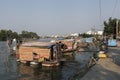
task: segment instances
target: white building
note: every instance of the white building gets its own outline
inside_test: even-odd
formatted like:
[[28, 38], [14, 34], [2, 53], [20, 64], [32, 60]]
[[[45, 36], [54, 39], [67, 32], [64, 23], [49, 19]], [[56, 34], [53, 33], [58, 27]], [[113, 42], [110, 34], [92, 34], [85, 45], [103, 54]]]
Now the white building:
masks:
[[103, 35], [103, 31], [97, 31], [97, 34], [102, 35]]
[[79, 34], [80, 33], [73, 33], [75, 34], [71, 34], [69, 35], [77, 37]]
[[103, 31], [93, 31], [89, 30], [91, 31], [89, 31], [85, 33], [91, 35], [91, 34], [95, 35], [99, 34], [97, 35], [102, 35], [103, 33]]

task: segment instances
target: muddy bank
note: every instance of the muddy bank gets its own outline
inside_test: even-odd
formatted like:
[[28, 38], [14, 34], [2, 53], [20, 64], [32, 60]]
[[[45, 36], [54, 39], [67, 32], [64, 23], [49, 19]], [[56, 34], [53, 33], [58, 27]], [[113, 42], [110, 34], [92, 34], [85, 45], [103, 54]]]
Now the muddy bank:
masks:
[[95, 66], [94, 66], [87, 72], [88, 73], [84, 75], [84, 77], [76, 79], [79, 80], [119, 80], [120, 78], [120, 64], [119, 66], [120, 62], [120, 56], [119, 58], [120, 54], [119, 51], [120, 51], [119, 47], [109, 47], [107, 54], [108, 54], [109, 58], [104, 59], [100, 59]]

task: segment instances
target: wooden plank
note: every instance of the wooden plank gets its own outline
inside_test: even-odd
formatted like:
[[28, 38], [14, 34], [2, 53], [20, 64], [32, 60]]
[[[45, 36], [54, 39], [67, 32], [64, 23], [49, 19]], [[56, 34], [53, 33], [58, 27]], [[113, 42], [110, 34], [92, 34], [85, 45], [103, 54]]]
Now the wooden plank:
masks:
[[20, 55], [20, 60], [30, 61], [33, 60], [33, 53], [36, 53], [40, 56], [38, 57], [43, 57], [48, 59], [50, 55], [50, 49], [46, 49], [34, 47], [20, 47], [18, 51], [18, 52]]
[[20, 54], [20, 58], [19, 59], [23, 61], [32, 61], [33, 59], [33, 53], [31, 52], [23, 52], [21, 53]]

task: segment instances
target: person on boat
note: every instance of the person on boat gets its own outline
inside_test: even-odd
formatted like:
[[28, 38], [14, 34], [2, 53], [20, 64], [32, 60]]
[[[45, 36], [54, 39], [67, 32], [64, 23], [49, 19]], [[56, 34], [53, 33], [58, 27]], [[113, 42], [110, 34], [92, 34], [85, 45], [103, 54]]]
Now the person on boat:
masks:
[[38, 54], [34, 52], [33, 55], [33, 60], [37, 62], [39, 58], [39, 55]]
[[64, 44], [60, 41], [56, 43], [57, 55], [56, 53], [57, 59], [58, 62], [60, 60], [62, 56], [62, 51], [61, 53], [62, 48], [62, 44]]
[[107, 44], [105, 40], [104, 41], [104, 37], [100, 42], [99, 49], [100, 51], [104, 51], [107, 52], [107, 48], [108, 50], [107, 45]]
[[67, 45], [65, 44], [63, 44], [63, 48], [62, 46], [63, 50], [68, 49]]
[[73, 37], [72, 48], [73, 50], [75, 43], [76, 42], [74, 38]]
[[11, 47], [12, 43], [12, 39], [10, 38], [8, 38], [7, 41], [8, 46]]
[[22, 39], [20, 38], [17, 39], [17, 45], [16, 43], [17, 48], [18, 50], [21, 44], [22, 46]]
[[63, 43], [60, 41], [59, 42], [61, 49], [65, 50], [66, 48], [67, 50], [67, 45]]
[[55, 44], [51, 44], [51, 45], [47, 47], [50, 49], [50, 60], [52, 61], [54, 58], [54, 54]]
[[95, 53], [97, 52], [93, 53], [93, 57], [97, 62], [99, 59], [98, 54], [100, 53]]
[[16, 51], [17, 46], [16, 48], [17, 45], [17, 42], [15, 38], [12, 40], [12, 45], [13, 51]]

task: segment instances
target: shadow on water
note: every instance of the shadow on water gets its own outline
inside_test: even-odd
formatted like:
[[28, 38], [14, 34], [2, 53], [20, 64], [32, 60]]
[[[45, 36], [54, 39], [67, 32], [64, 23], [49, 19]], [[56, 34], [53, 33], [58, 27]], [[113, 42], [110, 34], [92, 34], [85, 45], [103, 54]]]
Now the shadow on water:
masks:
[[88, 61], [88, 60], [92, 54], [87, 52], [74, 53], [70, 55], [66, 55], [63, 57], [66, 57], [67, 61], [62, 64], [62, 66], [56, 67], [43, 67], [39, 65], [40, 66], [31, 66], [24, 64], [16, 62], [16, 58], [14, 56], [10, 56], [10, 54], [11, 54], [9, 49], [7, 45], [6, 46], [6, 42], [0, 42], [0, 78], [2, 78], [2, 80], [74, 80], [78, 78], [83, 76], [87, 70], [86, 64]]

